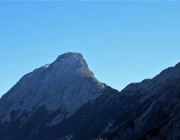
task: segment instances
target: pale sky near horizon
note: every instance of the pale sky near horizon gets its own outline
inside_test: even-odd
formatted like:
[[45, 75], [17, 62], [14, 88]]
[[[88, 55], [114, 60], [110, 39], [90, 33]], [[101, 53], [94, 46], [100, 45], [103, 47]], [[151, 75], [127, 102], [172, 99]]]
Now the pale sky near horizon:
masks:
[[180, 61], [180, 2], [176, 1], [157, 1], [146, 0], [142, 1], [131, 1], [127, 2], [121, 1], [95, 1], [91, 2], [75, 1], [57, 1], [21, 2], [23, 1], [10, 2], [0, 1], [0, 97], [10, 89], [22, 76], [31, 71], [48, 63], [52, 62], [61, 54], [68, 52], [77, 52], [81, 53], [98, 80], [116, 89], [120, 90], [132, 82], [139, 82], [146, 78], [152, 78], [164, 69], [168, 67], [173, 66]]

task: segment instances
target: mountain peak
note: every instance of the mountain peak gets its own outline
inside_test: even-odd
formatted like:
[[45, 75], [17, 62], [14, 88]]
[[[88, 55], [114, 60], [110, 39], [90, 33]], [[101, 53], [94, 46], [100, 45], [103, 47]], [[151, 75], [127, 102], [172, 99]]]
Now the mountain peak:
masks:
[[180, 139], [179, 129], [180, 105], [179, 91], [180, 87], [180, 63], [173, 67], [170, 67], [164, 70], [158, 75], [152, 79], [146, 79], [139, 83], [132, 83], [120, 92], [119, 92], [100, 82], [94, 77], [88, 66], [80, 53], [73, 53], [69, 52], [61, 55], [53, 62], [51, 64], [47, 64], [37, 69], [33, 72], [27, 74], [20, 79], [19, 82], [0, 99], [0, 137], [4, 140], [24, 139], [28, 140], [41, 139], [45, 140], [50, 139], [63, 139], [84, 140], [101, 139], [132, 140], [147, 139], [155, 140], [153, 139], [161, 140], [161, 138], [174, 139]]
[[83, 59], [83, 55], [81, 53], [73, 52], [68, 52], [66, 53], [65, 53], [61, 55], [58, 56], [57, 60], [65, 59], [74, 58], [78, 60], [79, 60]]
[[72, 52], [69, 52], [65, 53], [59, 56], [58, 57], [55, 61], [54, 63], [56, 64], [54, 65], [58, 67], [63, 65], [64, 69], [66, 66], [66, 68], [70, 70], [70, 69], [77, 72], [78, 75], [90, 77], [94, 77], [94, 75], [90, 70], [88, 67], [87, 63], [86, 62], [83, 58], [83, 55], [80, 53]]
[[[26, 111], [34, 109], [34, 111], [43, 105], [47, 110], [49, 112], [54, 111], [60, 108], [67, 113], [59, 116], [64, 117], [63, 115], [70, 116], [82, 105], [86, 103], [91, 100], [93, 100], [101, 95], [101, 92], [105, 86], [105, 85], [97, 80], [94, 75], [90, 70], [86, 62], [83, 58], [82, 54], [69, 52], [59, 56], [55, 61], [50, 64], [47, 64], [29, 73], [22, 77], [16, 85], [14, 85], [0, 101], [0, 106], [2, 103], [5, 107], [0, 109], [0, 117], [4, 113], [10, 112], [13, 110], [18, 110], [17, 106], [19, 106], [19, 102], [23, 102], [21, 109], [22, 112], [26, 110]], [[8, 115], [1, 121], [11, 121]], [[61, 121], [59, 118], [58, 121], [54, 120], [57, 123]], [[49, 124], [55, 124], [53, 121]]]
[[65, 53], [61, 55], [59, 55], [57, 59], [56, 58], [55, 62], [62, 63], [62, 62], [67, 65], [70, 64], [72, 66], [75, 64], [80, 66], [81, 68], [81, 66], [85, 67], [89, 67], [88, 66], [86, 62], [83, 58], [83, 55], [80, 53], [72, 52], [69, 52]]

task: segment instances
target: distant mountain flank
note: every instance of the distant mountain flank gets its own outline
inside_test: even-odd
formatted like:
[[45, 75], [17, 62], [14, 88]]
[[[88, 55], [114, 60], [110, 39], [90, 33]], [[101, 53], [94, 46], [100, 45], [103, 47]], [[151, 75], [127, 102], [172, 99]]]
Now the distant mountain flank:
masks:
[[80, 53], [75, 53], [69, 52], [59, 56], [55, 61], [50, 64], [47, 64], [23, 76], [0, 100], [0, 139], [3, 140], [101, 140], [180, 140], [180, 63], [173, 67], [170, 67], [164, 70], [152, 79], [146, 79], [139, 83], [131, 83], [120, 92], [97, 80]]

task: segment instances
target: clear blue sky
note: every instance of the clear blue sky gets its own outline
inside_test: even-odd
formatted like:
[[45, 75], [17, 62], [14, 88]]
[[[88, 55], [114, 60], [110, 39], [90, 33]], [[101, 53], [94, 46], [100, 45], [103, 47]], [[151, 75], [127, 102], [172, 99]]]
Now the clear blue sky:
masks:
[[25, 74], [47, 63], [53, 62], [59, 55], [69, 51], [82, 53], [92, 71], [97, 79], [119, 90], [123, 89], [126, 85], [132, 82], [139, 82], [146, 78], [151, 78], [158, 74], [161, 70], [180, 62], [180, 2], [169, 2], [161, 1], [159, 2], [147, 0], [148, 1], [114, 2], [103, 1], [85, 2], [81, 1], [77, 2], [70, 1], [66, 2], [61, 1], [51, 2], [6, 2], [0, 1], [0, 96], [5, 93]]

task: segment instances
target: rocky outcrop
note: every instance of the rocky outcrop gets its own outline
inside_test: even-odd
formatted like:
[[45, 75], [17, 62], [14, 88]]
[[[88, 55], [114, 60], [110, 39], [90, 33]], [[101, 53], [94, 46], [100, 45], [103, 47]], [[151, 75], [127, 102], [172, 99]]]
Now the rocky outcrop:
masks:
[[[51, 116], [55, 112], [57, 112], [52, 119], [44, 124], [46, 126], [51, 126], [55, 125], [59, 123], [64, 119], [69, 117], [84, 104], [91, 100], [93, 100], [100, 96], [103, 88], [105, 88], [105, 84], [103, 84], [96, 79], [93, 74], [89, 69], [87, 64], [82, 55], [78, 53], [68, 53], [61, 55], [52, 63], [39, 68], [30, 73], [27, 74], [20, 79], [17, 84], [10, 89], [0, 100], [0, 124], [7, 124], [20, 119], [19, 126], [18, 128], [21, 128], [41, 107], [45, 110], [47, 114], [46, 115]], [[27, 114], [26, 117], [22, 114]], [[48, 117], [47, 116], [43, 116], [42, 118]]]
[[180, 116], [180, 63], [163, 71], [152, 79], [146, 79], [139, 83], [131, 83], [120, 92], [100, 82], [95, 78], [93, 73], [89, 69], [81, 54], [77, 53], [67, 53], [62, 55], [61, 55], [52, 63], [37, 69], [32, 72], [27, 74], [20, 79], [17, 84], [10, 89], [0, 100], [0, 138], [3, 140], [59, 140], [97, 140], [101, 139], [106, 140], [162, 140], [180, 140], [180, 124], [179, 120]]
[[[180, 124], [179, 126], [180, 108], [180, 63], [175, 66], [176, 67], [171, 67], [163, 71], [158, 75], [152, 79], [146, 79], [140, 83], [136, 83], [128, 85], [121, 93], [122, 96], [128, 97], [133, 102], [129, 103], [127, 102], [124, 107], [120, 112], [127, 111], [123, 118], [121, 114], [118, 116], [124, 120], [127, 118], [124, 122], [126, 123], [118, 124], [117, 123], [116, 130], [113, 129], [102, 136], [109, 138], [109, 139], [120, 140], [165, 140], [163, 139], [172, 140], [176, 140], [180, 139]], [[111, 135], [111, 131], [117, 132]], [[129, 113], [132, 116], [128, 116]]]

